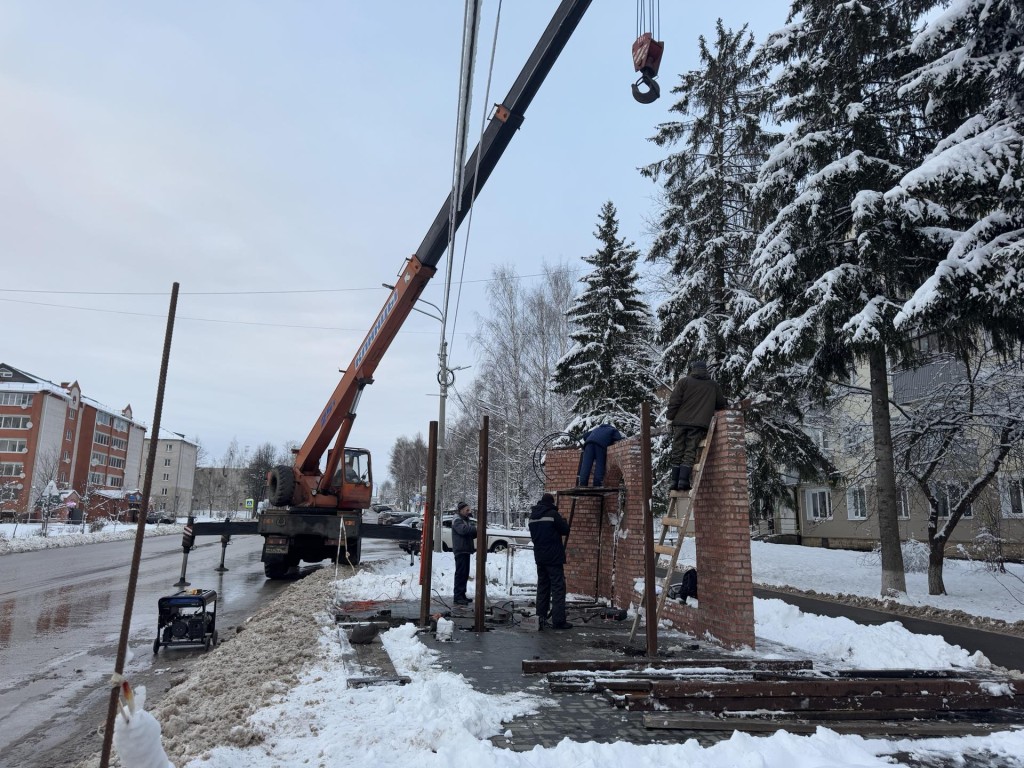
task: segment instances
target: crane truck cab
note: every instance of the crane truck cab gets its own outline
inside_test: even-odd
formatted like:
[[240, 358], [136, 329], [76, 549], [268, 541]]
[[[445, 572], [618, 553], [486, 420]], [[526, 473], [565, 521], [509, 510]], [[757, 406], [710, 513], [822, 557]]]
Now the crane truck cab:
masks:
[[300, 562], [316, 563], [326, 559], [358, 564], [361, 558], [360, 526], [363, 510], [370, 507], [373, 483], [370, 452], [366, 449], [345, 447], [344, 461], [339, 464], [330, 481], [318, 494], [330, 498], [330, 505], [311, 506], [291, 503], [296, 499], [294, 468], [282, 465], [274, 468], [268, 474], [269, 500], [272, 506], [260, 513], [256, 531], [265, 537], [262, 558], [266, 577], [274, 579], [285, 578], [296, 572]]

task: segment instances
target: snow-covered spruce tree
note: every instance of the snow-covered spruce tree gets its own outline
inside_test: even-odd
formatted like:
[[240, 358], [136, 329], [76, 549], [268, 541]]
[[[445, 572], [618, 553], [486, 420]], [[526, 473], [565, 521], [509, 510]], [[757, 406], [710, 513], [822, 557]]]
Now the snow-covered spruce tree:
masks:
[[900, 97], [894, 84], [913, 67], [908, 48], [922, 3], [905, 0], [862, 0], [852, 3], [829, 0], [793, 0], [787, 26], [770, 36], [763, 48], [769, 62], [781, 67], [774, 84], [777, 120], [792, 127], [761, 168], [754, 192], [755, 203], [768, 220], [756, 243], [753, 272], [766, 303], [752, 315], [746, 326], [761, 335], [748, 371], [789, 369], [794, 363], [805, 365], [807, 381], [825, 395], [830, 382], [848, 377], [858, 359], [869, 363], [874, 467], [882, 567], [881, 594], [892, 595], [906, 591], [897, 512], [888, 387], [889, 363], [907, 344], [892, 322], [903, 300], [924, 280], [919, 252], [924, 245], [922, 233], [908, 232], [873, 204], [879, 194], [889, 189], [915, 164], [928, 137], [921, 124], [922, 105]]
[[902, 96], [927, 104], [924, 123], [937, 139], [917, 166], [907, 171], [884, 197], [886, 210], [907, 228], [923, 234], [931, 247], [926, 253], [928, 276], [895, 316], [897, 327], [928, 330], [954, 343], [986, 330], [998, 352], [1010, 349], [1024, 337], [1024, 4], [1018, 0], [959, 0], [930, 22], [914, 41], [911, 49], [925, 61], [904, 79]]
[[652, 140], [661, 147], [682, 147], [661, 160], [640, 170], [645, 176], [663, 183], [660, 228], [647, 258], [668, 268], [671, 294], [657, 310], [658, 338], [665, 351], [661, 365], [671, 381], [685, 374], [689, 360], [705, 359], [730, 398], [752, 402], [746, 414], [751, 495], [755, 511], [769, 510], [787, 492], [781, 480], [783, 467], [809, 478], [832, 471], [832, 466], [800, 426], [801, 420], [799, 377], [771, 375], [748, 379], [744, 373], [751, 347], [751, 332], [742, 330], [743, 322], [761, 303], [751, 290], [750, 257], [756, 235], [749, 190], [777, 135], [765, 130], [767, 69], [764, 61], [754, 59], [755, 41], [745, 26], [737, 32], [726, 29], [719, 18], [713, 43], [699, 37], [700, 68], [684, 73], [672, 93], [679, 96], [670, 111], [681, 116], [680, 120], [661, 124]]
[[[873, 203], [927, 241], [919, 253], [927, 276], [896, 313], [895, 325], [913, 334], [931, 333], [958, 362], [957, 375], [941, 394], [962, 396], [925, 402], [907, 417], [906, 472], [929, 501], [929, 593], [944, 594], [942, 569], [945, 546], [959, 520], [994, 477], [1005, 457], [1021, 442], [1021, 410], [1015, 398], [1002, 396], [1007, 381], [1019, 380], [1020, 343], [1024, 336], [1024, 4], [1018, 0], [959, 0], [931, 20], [910, 47], [923, 61], [902, 80], [902, 96], [928, 105], [922, 122], [933, 142], [919, 162]], [[954, 449], [962, 442], [979, 447], [971, 461], [961, 461]], [[993, 362], [1001, 354], [1008, 360]]]
[[627, 436], [639, 432], [639, 416], [642, 402], [653, 402], [657, 383], [654, 373], [656, 356], [651, 345], [653, 330], [650, 314], [638, 288], [637, 261], [640, 253], [620, 236], [616, 208], [609, 200], [602, 206], [595, 235], [601, 245], [596, 252], [582, 259], [594, 268], [579, 280], [585, 286], [567, 313], [571, 326], [572, 346], [556, 366], [553, 381], [554, 391], [571, 398], [573, 419], [566, 429], [575, 440], [591, 428], [603, 423], [611, 423]]

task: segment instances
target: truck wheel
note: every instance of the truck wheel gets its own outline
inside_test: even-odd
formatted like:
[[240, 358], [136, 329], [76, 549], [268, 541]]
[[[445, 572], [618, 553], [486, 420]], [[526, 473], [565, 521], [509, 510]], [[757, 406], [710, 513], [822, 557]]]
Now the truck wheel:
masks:
[[265, 577], [272, 580], [280, 580], [286, 578], [288, 567], [284, 562], [268, 562], [264, 564]]
[[153, 653], [157, 655], [161, 644], [159, 637], [159, 636], [154, 640], [153, 647]]
[[342, 557], [344, 562], [349, 562], [353, 565], [357, 565], [360, 563], [361, 555], [361, 537], [355, 537], [353, 538], [348, 538], [346, 543], [348, 554], [347, 560], [346, 561], [343, 553]]
[[292, 467], [279, 465], [270, 471], [268, 483], [268, 499], [273, 506], [278, 507], [291, 505], [295, 487], [295, 473]]
[[508, 547], [507, 542], [503, 541], [497, 541], [491, 546], [489, 551], [492, 553], [498, 553], [506, 551]]

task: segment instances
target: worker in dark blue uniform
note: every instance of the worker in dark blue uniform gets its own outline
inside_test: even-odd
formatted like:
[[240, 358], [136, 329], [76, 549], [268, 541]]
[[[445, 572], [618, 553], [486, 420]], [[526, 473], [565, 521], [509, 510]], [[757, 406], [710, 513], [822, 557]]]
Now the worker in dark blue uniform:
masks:
[[606, 465], [607, 447], [625, 437], [614, 427], [608, 424], [602, 424], [587, 432], [584, 436], [584, 446], [577, 481], [577, 487], [584, 487], [588, 486], [591, 470], [593, 468], [594, 487], [603, 487]]
[[537, 590], [536, 605], [541, 629], [552, 628], [558, 630], [569, 630], [574, 626], [566, 621], [566, 584], [564, 574], [564, 565], [566, 561], [564, 537], [568, 536], [570, 528], [568, 522], [560, 515], [551, 494], [545, 492], [537, 504], [532, 507], [529, 522], [529, 526], [537, 572]]

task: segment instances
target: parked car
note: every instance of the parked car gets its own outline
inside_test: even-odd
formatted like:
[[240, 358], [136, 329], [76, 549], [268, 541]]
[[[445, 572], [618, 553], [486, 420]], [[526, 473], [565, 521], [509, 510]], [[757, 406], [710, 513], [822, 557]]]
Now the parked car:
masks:
[[[506, 551], [510, 545], [529, 546], [531, 542], [529, 531], [508, 529], [493, 526], [489, 526], [487, 530], [487, 546], [488, 552], [494, 553]], [[452, 524], [456, 514], [453, 510], [442, 514], [442, 551], [451, 551], [452, 545]], [[403, 541], [398, 544], [405, 552], [418, 553], [420, 541]], [[421, 530], [422, 522], [422, 517], [414, 517], [399, 523]], [[472, 522], [476, 522], [473, 518], [469, 518]]]
[[394, 525], [418, 516], [416, 513], [406, 512], [389, 508], [387, 510], [383, 510], [378, 513], [377, 522], [382, 525]]

